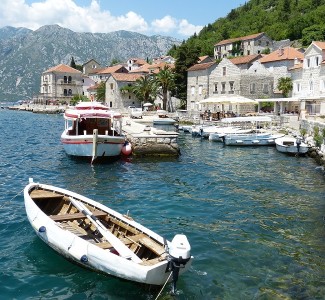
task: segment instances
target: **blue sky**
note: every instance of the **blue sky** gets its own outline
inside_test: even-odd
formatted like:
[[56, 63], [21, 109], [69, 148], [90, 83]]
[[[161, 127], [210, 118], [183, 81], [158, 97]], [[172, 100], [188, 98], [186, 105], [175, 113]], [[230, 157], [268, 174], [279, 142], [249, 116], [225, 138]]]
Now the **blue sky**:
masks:
[[162, 1], [148, 0], [33, 0], [0, 0], [0, 27], [8, 26], [19, 27], [26, 27], [34, 30], [44, 25], [57, 24], [61, 26], [77, 32], [109, 32], [117, 30], [128, 30], [150, 35], [157, 34], [171, 36], [181, 39], [186, 39], [195, 32], [199, 32], [202, 27], [213, 22], [221, 17], [225, 17], [232, 9], [244, 4], [246, 0], [166, 0]]

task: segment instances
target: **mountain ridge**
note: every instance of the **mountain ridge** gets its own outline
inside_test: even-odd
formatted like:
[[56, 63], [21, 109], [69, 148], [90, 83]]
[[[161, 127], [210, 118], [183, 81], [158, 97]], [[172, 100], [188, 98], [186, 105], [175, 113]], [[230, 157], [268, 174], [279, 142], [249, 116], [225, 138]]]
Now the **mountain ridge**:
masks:
[[70, 64], [71, 57], [74, 57], [75, 62], [81, 65], [93, 58], [104, 66], [109, 65], [112, 60], [115, 59], [125, 62], [128, 58], [135, 57], [151, 59], [166, 54], [173, 45], [179, 45], [180, 41], [174, 38], [157, 35], [149, 36], [133, 32], [121, 30], [109, 33], [78, 33], [58, 25], [45, 25], [34, 31], [26, 28], [18, 28], [7, 26], [0, 29], [0, 101], [8, 100], [12, 101], [30, 98], [34, 95], [38, 94], [40, 85], [40, 75], [47, 69], [60, 63]]

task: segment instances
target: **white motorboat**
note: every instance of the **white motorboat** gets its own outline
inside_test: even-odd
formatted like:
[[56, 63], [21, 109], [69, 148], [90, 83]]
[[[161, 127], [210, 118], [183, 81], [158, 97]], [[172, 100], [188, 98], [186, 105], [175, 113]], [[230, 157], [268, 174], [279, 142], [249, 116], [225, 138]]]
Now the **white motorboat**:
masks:
[[97, 102], [82, 102], [75, 106], [66, 110], [64, 114], [65, 124], [65, 128], [61, 136], [61, 141], [65, 150], [68, 155], [82, 157], [91, 157], [93, 162], [96, 158], [116, 157], [120, 155], [124, 144], [125, 144], [125, 137], [122, 133], [122, 115], [111, 110], [106, 106]]
[[260, 146], [275, 145], [275, 140], [281, 137], [285, 134], [281, 134], [266, 132], [264, 133], [259, 133], [237, 134], [228, 134], [221, 138], [226, 145], [247, 146]]
[[275, 140], [276, 148], [279, 152], [280, 152], [297, 155], [303, 155], [307, 153], [310, 147], [309, 145], [305, 143], [302, 139], [293, 137], [291, 136], [284, 136]]
[[121, 214], [107, 207], [100, 203], [68, 190], [44, 184], [34, 183], [32, 178], [24, 190], [24, 199], [27, 217], [38, 237], [60, 254], [84, 267], [103, 273], [128, 280], [151, 285], [164, 285], [168, 281], [172, 281], [175, 290], [178, 275], [186, 271], [190, 266], [193, 258], [190, 254], [190, 245], [185, 235], [177, 234], [171, 242], [156, 233], [134, 221], [130, 216]]

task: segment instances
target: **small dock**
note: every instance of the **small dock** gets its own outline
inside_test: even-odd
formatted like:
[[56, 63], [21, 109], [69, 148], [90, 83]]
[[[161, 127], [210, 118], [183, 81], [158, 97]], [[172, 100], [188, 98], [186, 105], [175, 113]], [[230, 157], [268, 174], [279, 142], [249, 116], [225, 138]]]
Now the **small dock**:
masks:
[[181, 153], [178, 145], [178, 134], [177, 132], [161, 130], [152, 127], [152, 120], [150, 120], [150, 117], [144, 117], [144, 120], [134, 120], [124, 116], [122, 126], [124, 134], [126, 135], [127, 139], [132, 145], [132, 151], [133, 155], [146, 156], [177, 156]]

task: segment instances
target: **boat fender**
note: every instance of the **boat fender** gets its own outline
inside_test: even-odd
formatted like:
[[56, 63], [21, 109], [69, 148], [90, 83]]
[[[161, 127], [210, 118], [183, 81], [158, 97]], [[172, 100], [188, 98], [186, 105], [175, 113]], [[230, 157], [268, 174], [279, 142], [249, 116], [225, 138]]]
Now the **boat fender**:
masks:
[[41, 226], [41, 228], [40, 226], [38, 231], [41, 233], [45, 233], [46, 231], [46, 227], [45, 226]]
[[81, 262], [86, 263], [88, 262], [88, 258], [87, 255], [82, 255], [80, 259]]
[[129, 156], [132, 152], [132, 148], [131, 143], [127, 142], [125, 142], [122, 148], [122, 154], [126, 156]]

